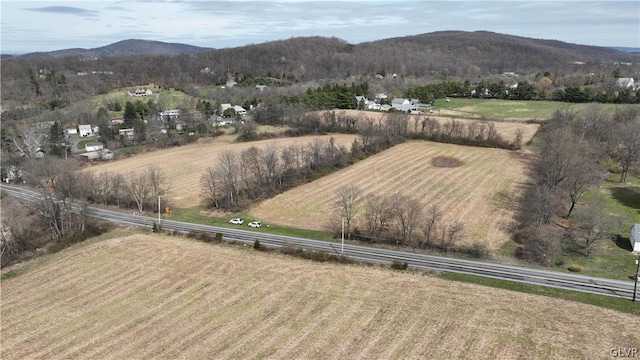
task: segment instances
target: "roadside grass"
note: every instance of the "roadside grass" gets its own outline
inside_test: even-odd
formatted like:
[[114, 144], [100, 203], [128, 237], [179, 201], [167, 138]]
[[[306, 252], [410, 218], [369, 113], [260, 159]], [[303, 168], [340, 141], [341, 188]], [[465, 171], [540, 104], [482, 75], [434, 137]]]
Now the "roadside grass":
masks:
[[449, 102], [443, 99], [439, 99], [434, 102], [435, 107], [439, 109], [448, 109], [479, 116], [491, 119], [534, 119], [543, 120], [547, 119], [558, 109], [562, 107], [567, 107], [573, 110], [578, 110], [586, 105], [583, 104], [573, 104], [550, 101], [525, 101], [509, 100], [487, 99], [463, 98], [450, 98]]
[[[167, 218], [163, 213], [162, 218], [177, 221], [181, 221], [214, 226], [262, 232], [273, 234], [312, 239], [316, 240], [333, 241], [331, 234], [325, 231], [311, 230], [275, 225], [262, 221], [262, 228], [251, 228], [247, 226], [250, 221], [261, 220], [246, 212], [231, 214], [227, 216], [215, 216], [205, 214], [203, 207], [197, 207], [173, 209]], [[229, 220], [236, 217], [241, 217], [245, 222], [241, 225], [234, 225], [229, 223]]]
[[445, 272], [438, 276], [442, 279], [476, 284], [491, 287], [532, 294], [573, 301], [597, 306], [635, 315], [640, 315], [640, 301], [633, 302], [631, 300], [601, 295], [549, 287], [533, 285], [517, 282], [482, 277], [474, 275], [469, 275]]

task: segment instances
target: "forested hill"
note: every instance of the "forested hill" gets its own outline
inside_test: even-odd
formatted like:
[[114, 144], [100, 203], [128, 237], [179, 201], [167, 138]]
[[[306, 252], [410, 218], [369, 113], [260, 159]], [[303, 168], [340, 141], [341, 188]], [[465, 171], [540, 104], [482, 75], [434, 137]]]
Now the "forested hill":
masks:
[[214, 50], [215, 49], [177, 43], [167, 43], [159, 41], [128, 39], [104, 46], [90, 49], [77, 48], [60, 50], [48, 52], [38, 52], [21, 55], [25, 57], [46, 56], [51, 56], [60, 57], [77, 55], [94, 58], [106, 56], [152, 55], [167, 55], [190, 54], [196, 54]]
[[[415, 78], [421, 81], [466, 80], [474, 82], [499, 76], [504, 72], [518, 73], [523, 80], [531, 80], [540, 74], [557, 80], [563, 77], [571, 87], [584, 84], [584, 77], [594, 76], [602, 82], [613, 76], [640, 78], [640, 56], [609, 48], [570, 44], [558, 41], [534, 39], [487, 32], [446, 31], [353, 44], [337, 38], [317, 37], [302, 37], [216, 50], [142, 40], [128, 40], [92, 50], [90, 62], [83, 56], [22, 56], [4, 59], [1, 63], [1, 83], [3, 104], [14, 106], [54, 101], [54, 105], [71, 103], [118, 88], [151, 83], [183, 89], [197, 88], [214, 84], [225, 84], [230, 75], [234, 77], [240, 87], [264, 80], [282, 84], [320, 80], [340, 81], [356, 76], [396, 75], [400, 78]], [[577, 73], [575, 81], [567, 78]]]

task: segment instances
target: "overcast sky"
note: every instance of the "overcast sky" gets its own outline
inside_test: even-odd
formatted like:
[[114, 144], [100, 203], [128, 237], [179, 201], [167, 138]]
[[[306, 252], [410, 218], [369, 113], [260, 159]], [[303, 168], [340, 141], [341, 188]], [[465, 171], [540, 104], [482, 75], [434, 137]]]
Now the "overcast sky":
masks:
[[141, 39], [181, 43], [214, 48], [225, 48], [301, 36], [335, 36], [353, 44], [392, 37], [420, 34], [444, 30], [485, 31], [542, 39], [551, 39], [586, 45], [640, 47], [640, 1], [580, 1], [574, 0], [552, 1], [506, 1], [502, 0], [484, 1], [396, 1], [392, 0], [332, 1], [273, 0], [263, 1], [132, 0], [120, 1], [101, 0], [69, 1], [1, 1], [1, 52], [14, 53], [57, 50], [71, 48], [95, 48], [126, 39]]

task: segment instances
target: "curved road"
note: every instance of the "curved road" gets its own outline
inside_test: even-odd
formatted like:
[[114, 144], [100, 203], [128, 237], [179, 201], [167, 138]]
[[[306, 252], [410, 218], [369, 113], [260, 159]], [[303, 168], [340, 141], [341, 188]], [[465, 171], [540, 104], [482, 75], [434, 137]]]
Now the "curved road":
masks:
[[[406, 262], [410, 267], [426, 270], [434, 270], [481, 276], [530, 284], [578, 291], [629, 299], [633, 298], [634, 282], [602, 278], [521, 267], [421, 254], [362, 246], [344, 244], [344, 256], [357, 260], [389, 264], [395, 261]], [[245, 230], [166, 220], [161, 221], [163, 230], [186, 233], [195, 232], [202, 232], [213, 236], [217, 233], [222, 233], [225, 239], [252, 244], [257, 240], [263, 245], [275, 247], [293, 247], [309, 251], [318, 251], [340, 255], [342, 244], [301, 238], [270, 234], [260, 230]], [[110, 222], [148, 227], [152, 227], [157, 218], [148, 216], [136, 215], [93, 207], [86, 207], [85, 215]], [[3, 185], [0, 188], [10, 195], [30, 202], [39, 201], [39, 193], [19, 187]]]

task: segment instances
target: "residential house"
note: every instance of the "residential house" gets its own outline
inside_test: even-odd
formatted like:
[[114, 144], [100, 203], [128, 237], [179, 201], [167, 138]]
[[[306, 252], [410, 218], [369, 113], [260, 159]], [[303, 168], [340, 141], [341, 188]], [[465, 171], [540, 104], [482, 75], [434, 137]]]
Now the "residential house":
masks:
[[93, 134], [93, 129], [91, 125], [79, 125], [78, 128], [79, 136], [82, 137], [92, 136]]
[[129, 140], [133, 140], [135, 135], [135, 130], [132, 128], [127, 128], [125, 129], [120, 129], [119, 131], [119, 135], [124, 137], [124, 138]]
[[234, 108], [236, 114], [239, 115], [243, 116], [247, 114], [246, 108], [245, 110], [242, 106], [236, 105], [232, 107]]
[[180, 114], [180, 109], [168, 109], [170, 110], [165, 110], [161, 112], [160, 113], [161, 118], [164, 119], [169, 119], [173, 118], [174, 119], [179, 118]]
[[141, 97], [145, 97], [150, 96], [153, 94], [151, 90], [146, 88], [141, 89], [137, 88], [135, 90], [129, 89], [127, 93], [130, 96]]
[[617, 86], [625, 89], [628, 88], [635, 89], [635, 85], [634, 80], [633, 78], [619, 78], [618, 80], [617, 78], [616, 84]]
[[412, 104], [410, 100], [402, 98], [394, 98], [391, 104], [391, 108], [395, 109], [397, 111], [408, 112], [412, 111], [417, 110], [416, 106]]
[[94, 142], [92, 143], [86, 143], [85, 146], [85, 150], [89, 152], [102, 150], [104, 148], [104, 144], [99, 142]]

